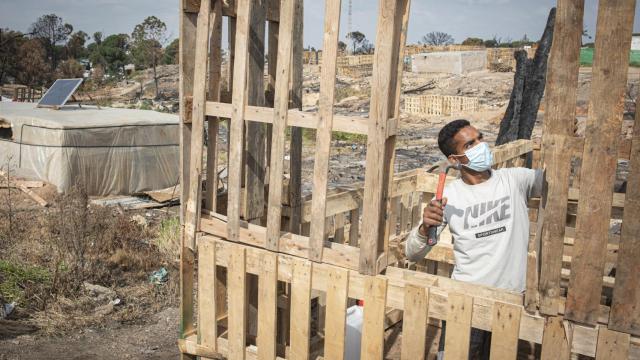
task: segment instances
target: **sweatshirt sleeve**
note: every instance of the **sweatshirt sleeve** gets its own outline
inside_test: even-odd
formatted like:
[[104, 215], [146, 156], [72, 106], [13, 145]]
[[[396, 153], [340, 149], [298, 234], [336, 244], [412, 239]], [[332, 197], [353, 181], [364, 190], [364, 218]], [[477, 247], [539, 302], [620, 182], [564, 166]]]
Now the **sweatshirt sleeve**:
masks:
[[[422, 260], [433, 247], [428, 245], [427, 244], [427, 237], [420, 234], [418, 226], [411, 231], [406, 240], [405, 245], [405, 254], [408, 259], [415, 262]], [[446, 224], [443, 224], [437, 228], [437, 236], [439, 237]]]

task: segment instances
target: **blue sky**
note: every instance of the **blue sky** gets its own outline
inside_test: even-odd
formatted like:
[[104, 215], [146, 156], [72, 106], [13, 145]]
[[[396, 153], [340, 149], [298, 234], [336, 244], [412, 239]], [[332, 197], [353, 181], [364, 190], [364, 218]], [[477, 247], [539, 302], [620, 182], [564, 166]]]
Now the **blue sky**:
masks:
[[[458, 43], [470, 36], [480, 37], [486, 39], [495, 36], [514, 40], [521, 39], [525, 33], [531, 39], [538, 39], [542, 32], [550, 8], [556, 4], [554, 0], [412, 0], [408, 42], [414, 43], [420, 40], [423, 35], [431, 31], [442, 31], [451, 34]], [[54, 13], [60, 16], [77, 30], [82, 30], [90, 34], [96, 31], [101, 31], [105, 34], [120, 33], [131, 33], [132, 29], [147, 16], [154, 15], [166, 22], [171, 38], [178, 37], [178, 0], [0, 0], [0, 27], [26, 31], [31, 23], [43, 14]], [[323, 26], [324, 1], [314, 0], [305, 0], [305, 46], [321, 47]], [[353, 29], [363, 31], [369, 40], [374, 43], [378, 0], [353, 0]], [[585, 7], [585, 26], [591, 35], [595, 35], [597, 4], [597, 0], [587, 0]], [[341, 38], [347, 31], [347, 0], [342, 0], [343, 8], [341, 20]], [[633, 31], [640, 32], [639, 12], [636, 8], [636, 22]]]

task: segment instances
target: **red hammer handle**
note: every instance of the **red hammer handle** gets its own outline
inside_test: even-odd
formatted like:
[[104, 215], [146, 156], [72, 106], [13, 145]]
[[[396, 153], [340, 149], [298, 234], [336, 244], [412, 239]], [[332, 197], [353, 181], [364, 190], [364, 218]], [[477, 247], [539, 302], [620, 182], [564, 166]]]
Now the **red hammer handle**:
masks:
[[[436, 195], [435, 200], [441, 202], [442, 200], [444, 187], [446, 178], [446, 173], [444, 172], [439, 173], [439, 177], [436, 191]], [[429, 246], [433, 246], [437, 244], [438, 239], [437, 238], [437, 227], [431, 226], [428, 230], [428, 236], [427, 243]]]

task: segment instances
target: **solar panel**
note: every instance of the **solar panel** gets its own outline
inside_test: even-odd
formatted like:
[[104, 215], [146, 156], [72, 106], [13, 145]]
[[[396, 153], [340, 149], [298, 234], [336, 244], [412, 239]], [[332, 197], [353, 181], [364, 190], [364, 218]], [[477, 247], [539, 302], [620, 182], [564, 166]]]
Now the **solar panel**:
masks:
[[57, 79], [44, 95], [39, 102], [37, 106], [40, 107], [60, 107], [64, 105], [83, 81], [82, 77], [75, 79]]

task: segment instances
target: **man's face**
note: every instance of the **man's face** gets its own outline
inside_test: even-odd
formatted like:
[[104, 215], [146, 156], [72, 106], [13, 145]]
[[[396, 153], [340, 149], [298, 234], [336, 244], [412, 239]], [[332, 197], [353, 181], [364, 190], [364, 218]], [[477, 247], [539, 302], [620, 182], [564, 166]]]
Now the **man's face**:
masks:
[[455, 154], [449, 156], [449, 160], [454, 163], [459, 162], [462, 164], [466, 164], [470, 161], [468, 159], [464, 154], [465, 152], [478, 144], [483, 141], [483, 134], [476, 129], [475, 127], [471, 126], [466, 126], [458, 131], [454, 138], [453, 137], [454, 142]]

